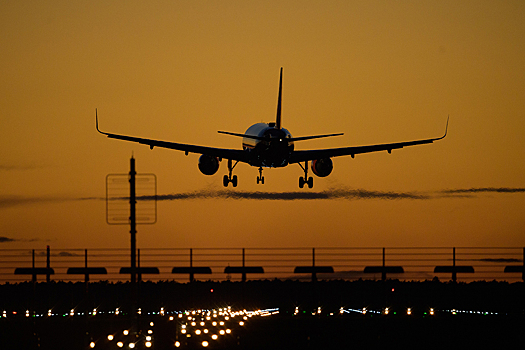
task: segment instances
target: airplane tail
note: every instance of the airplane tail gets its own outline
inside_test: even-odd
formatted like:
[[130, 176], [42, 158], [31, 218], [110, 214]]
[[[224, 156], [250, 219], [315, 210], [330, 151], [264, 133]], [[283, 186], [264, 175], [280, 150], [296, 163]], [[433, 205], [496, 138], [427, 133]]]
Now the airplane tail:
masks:
[[282, 77], [283, 69], [281, 66], [280, 75], [279, 91], [278, 100], [277, 110], [276, 123], [276, 127], [277, 129], [281, 129], [281, 110], [282, 90]]

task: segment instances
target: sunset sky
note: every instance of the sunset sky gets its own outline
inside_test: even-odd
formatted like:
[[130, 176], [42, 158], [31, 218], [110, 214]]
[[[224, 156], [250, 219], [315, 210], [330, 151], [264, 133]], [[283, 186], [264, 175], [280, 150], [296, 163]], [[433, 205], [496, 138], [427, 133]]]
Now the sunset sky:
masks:
[[[155, 173], [158, 180], [158, 223], [138, 227], [138, 247], [282, 247], [525, 246], [525, 1], [511, 1], [78, 1], [0, 1], [0, 248], [128, 248], [130, 227], [106, 224], [106, 174], [129, 172], [129, 158], [134, 155], [139, 173]], [[275, 121], [280, 67], [283, 67], [283, 126], [295, 136], [343, 132], [345, 136], [297, 142], [296, 150], [363, 145], [441, 137], [450, 114], [448, 136], [439, 142], [392, 151], [335, 158], [332, 175], [314, 179], [314, 189], [298, 189], [298, 179], [303, 173], [299, 165], [264, 170], [265, 185], [256, 185], [257, 168], [241, 163], [233, 171], [239, 178], [239, 187], [224, 189], [221, 177], [228, 172], [225, 160], [214, 176], [205, 176], [197, 169], [198, 155], [108, 139], [95, 131], [95, 107], [102, 131], [211, 147], [241, 148], [241, 138], [216, 133], [220, 130], [243, 133], [252, 123]]]

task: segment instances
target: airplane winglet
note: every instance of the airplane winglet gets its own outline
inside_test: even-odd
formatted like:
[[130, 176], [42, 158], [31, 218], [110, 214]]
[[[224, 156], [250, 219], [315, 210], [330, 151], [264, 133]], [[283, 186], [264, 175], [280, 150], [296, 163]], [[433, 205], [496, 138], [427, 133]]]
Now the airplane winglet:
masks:
[[440, 140], [446, 137], [448, 130], [449, 119], [450, 115], [448, 115], [447, 120], [445, 132], [443, 136], [437, 139], [438, 140]]
[[96, 107], [96, 128], [99, 133], [106, 135], [108, 135], [107, 133], [103, 132], [99, 129], [98, 116], [98, 112]]

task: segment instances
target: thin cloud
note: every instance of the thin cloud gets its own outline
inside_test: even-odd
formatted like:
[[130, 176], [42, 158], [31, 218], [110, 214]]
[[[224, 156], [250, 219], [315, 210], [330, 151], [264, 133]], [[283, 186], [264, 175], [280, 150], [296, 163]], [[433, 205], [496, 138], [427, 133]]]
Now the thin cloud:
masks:
[[525, 188], [520, 188], [498, 187], [486, 187], [484, 188], [479, 188], [457, 189], [453, 189], [443, 190], [442, 193], [457, 194], [464, 194], [487, 193], [525, 193]]
[[14, 196], [0, 196], [0, 209], [22, 205], [38, 204], [45, 203], [55, 203], [71, 201], [94, 200], [101, 200], [106, 198], [94, 197], [82, 197], [78, 198], [72, 197], [34, 197]]
[[[212, 199], [249, 200], [281, 200], [285, 201], [298, 200], [332, 200], [336, 199], [345, 200], [370, 199], [393, 200], [400, 200], [404, 199], [417, 200], [423, 200], [432, 198], [428, 195], [409, 192], [396, 192], [372, 191], [361, 189], [329, 189], [324, 191], [312, 192], [270, 192], [248, 191], [208, 190], [180, 193], [160, 195], [156, 196], [157, 201], [174, 200]], [[143, 196], [136, 199], [141, 200], [152, 200], [156, 197], [150, 196]]]
[[15, 239], [3, 236], [0, 236], [0, 243], [5, 243], [14, 242], [18, 240], [16, 239]]
[[[157, 199], [157, 201], [172, 201], [206, 199], [245, 200], [272, 200], [277, 201], [312, 200], [425, 200], [448, 198], [475, 198], [477, 194], [489, 193], [512, 194], [525, 193], [525, 188], [495, 187], [456, 189], [449, 189], [430, 192], [410, 192], [380, 191], [361, 189], [333, 188], [321, 191], [304, 191], [270, 192], [254, 191], [205, 189], [196, 191], [166, 194], [161, 194], [156, 196], [138, 196], [137, 200], [147, 201]], [[0, 196], [0, 209], [21, 205], [55, 203], [73, 201], [106, 200], [106, 197], [36, 197], [8, 196]], [[127, 197], [118, 197], [111, 200], [127, 200]]]
[[43, 168], [43, 166], [33, 165], [26, 165], [8, 164], [0, 164], [0, 171], [22, 171], [39, 169]]

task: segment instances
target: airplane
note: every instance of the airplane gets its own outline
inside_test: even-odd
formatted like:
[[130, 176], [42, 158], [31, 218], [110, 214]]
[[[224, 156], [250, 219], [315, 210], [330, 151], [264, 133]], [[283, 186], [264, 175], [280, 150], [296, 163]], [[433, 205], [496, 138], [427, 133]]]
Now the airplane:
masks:
[[299, 177], [299, 187], [303, 188], [306, 184], [309, 188], [313, 188], [313, 177], [308, 177], [308, 163], [311, 162], [311, 170], [317, 177], [325, 177], [331, 174], [333, 167], [332, 157], [349, 156], [353, 158], [358, 154], [382, 151], [386, 151], [390, 154], [393, 149], [398, 149], [409, 146], [432, 143], [446, 137], [448, 128], [448, 117], [444, 135], [440, 137], [403, 142], [335, 148], [307, 150], [294, 150], [294, 143], [300, 141], [344, 135], [340, 133], [298, 137], [293, 137], [289, 131], [281, 126], [282, 85], [283, 70], [281, 66], [276, 119], [275, 122], [253, 124], [243, 134], [223, 131], [217, 131], [219, 133], [238, 137], [242, 137], [242, 149], [231, 149], [217, 148], [135, 137], [104, 132], [99, 129], [98, 120], [98, 113], [96, 109], [96, 127], [98, 132], [111, 138], [149, 145], [150, 149], [159, 147], [183, 151], [187, 155], [191, 153], [201, 154], [198, 164], [199, 170], [205, 175], [213, 175], [218, 171], [220, 162], [224, 159], [228, 160], [228, 175], [223, 176], [223, 184], [226, 188], [230, 182], [234, 188], [238, 183], [237, 175], [232, 175], [233, 170], [239, 162], [248, 164], [258, 168], [257, 184], [264, 184], [263, 168], [273, 168], [284, 167], [290, 164], [298, 164], [304, 172], [304, 176]]

